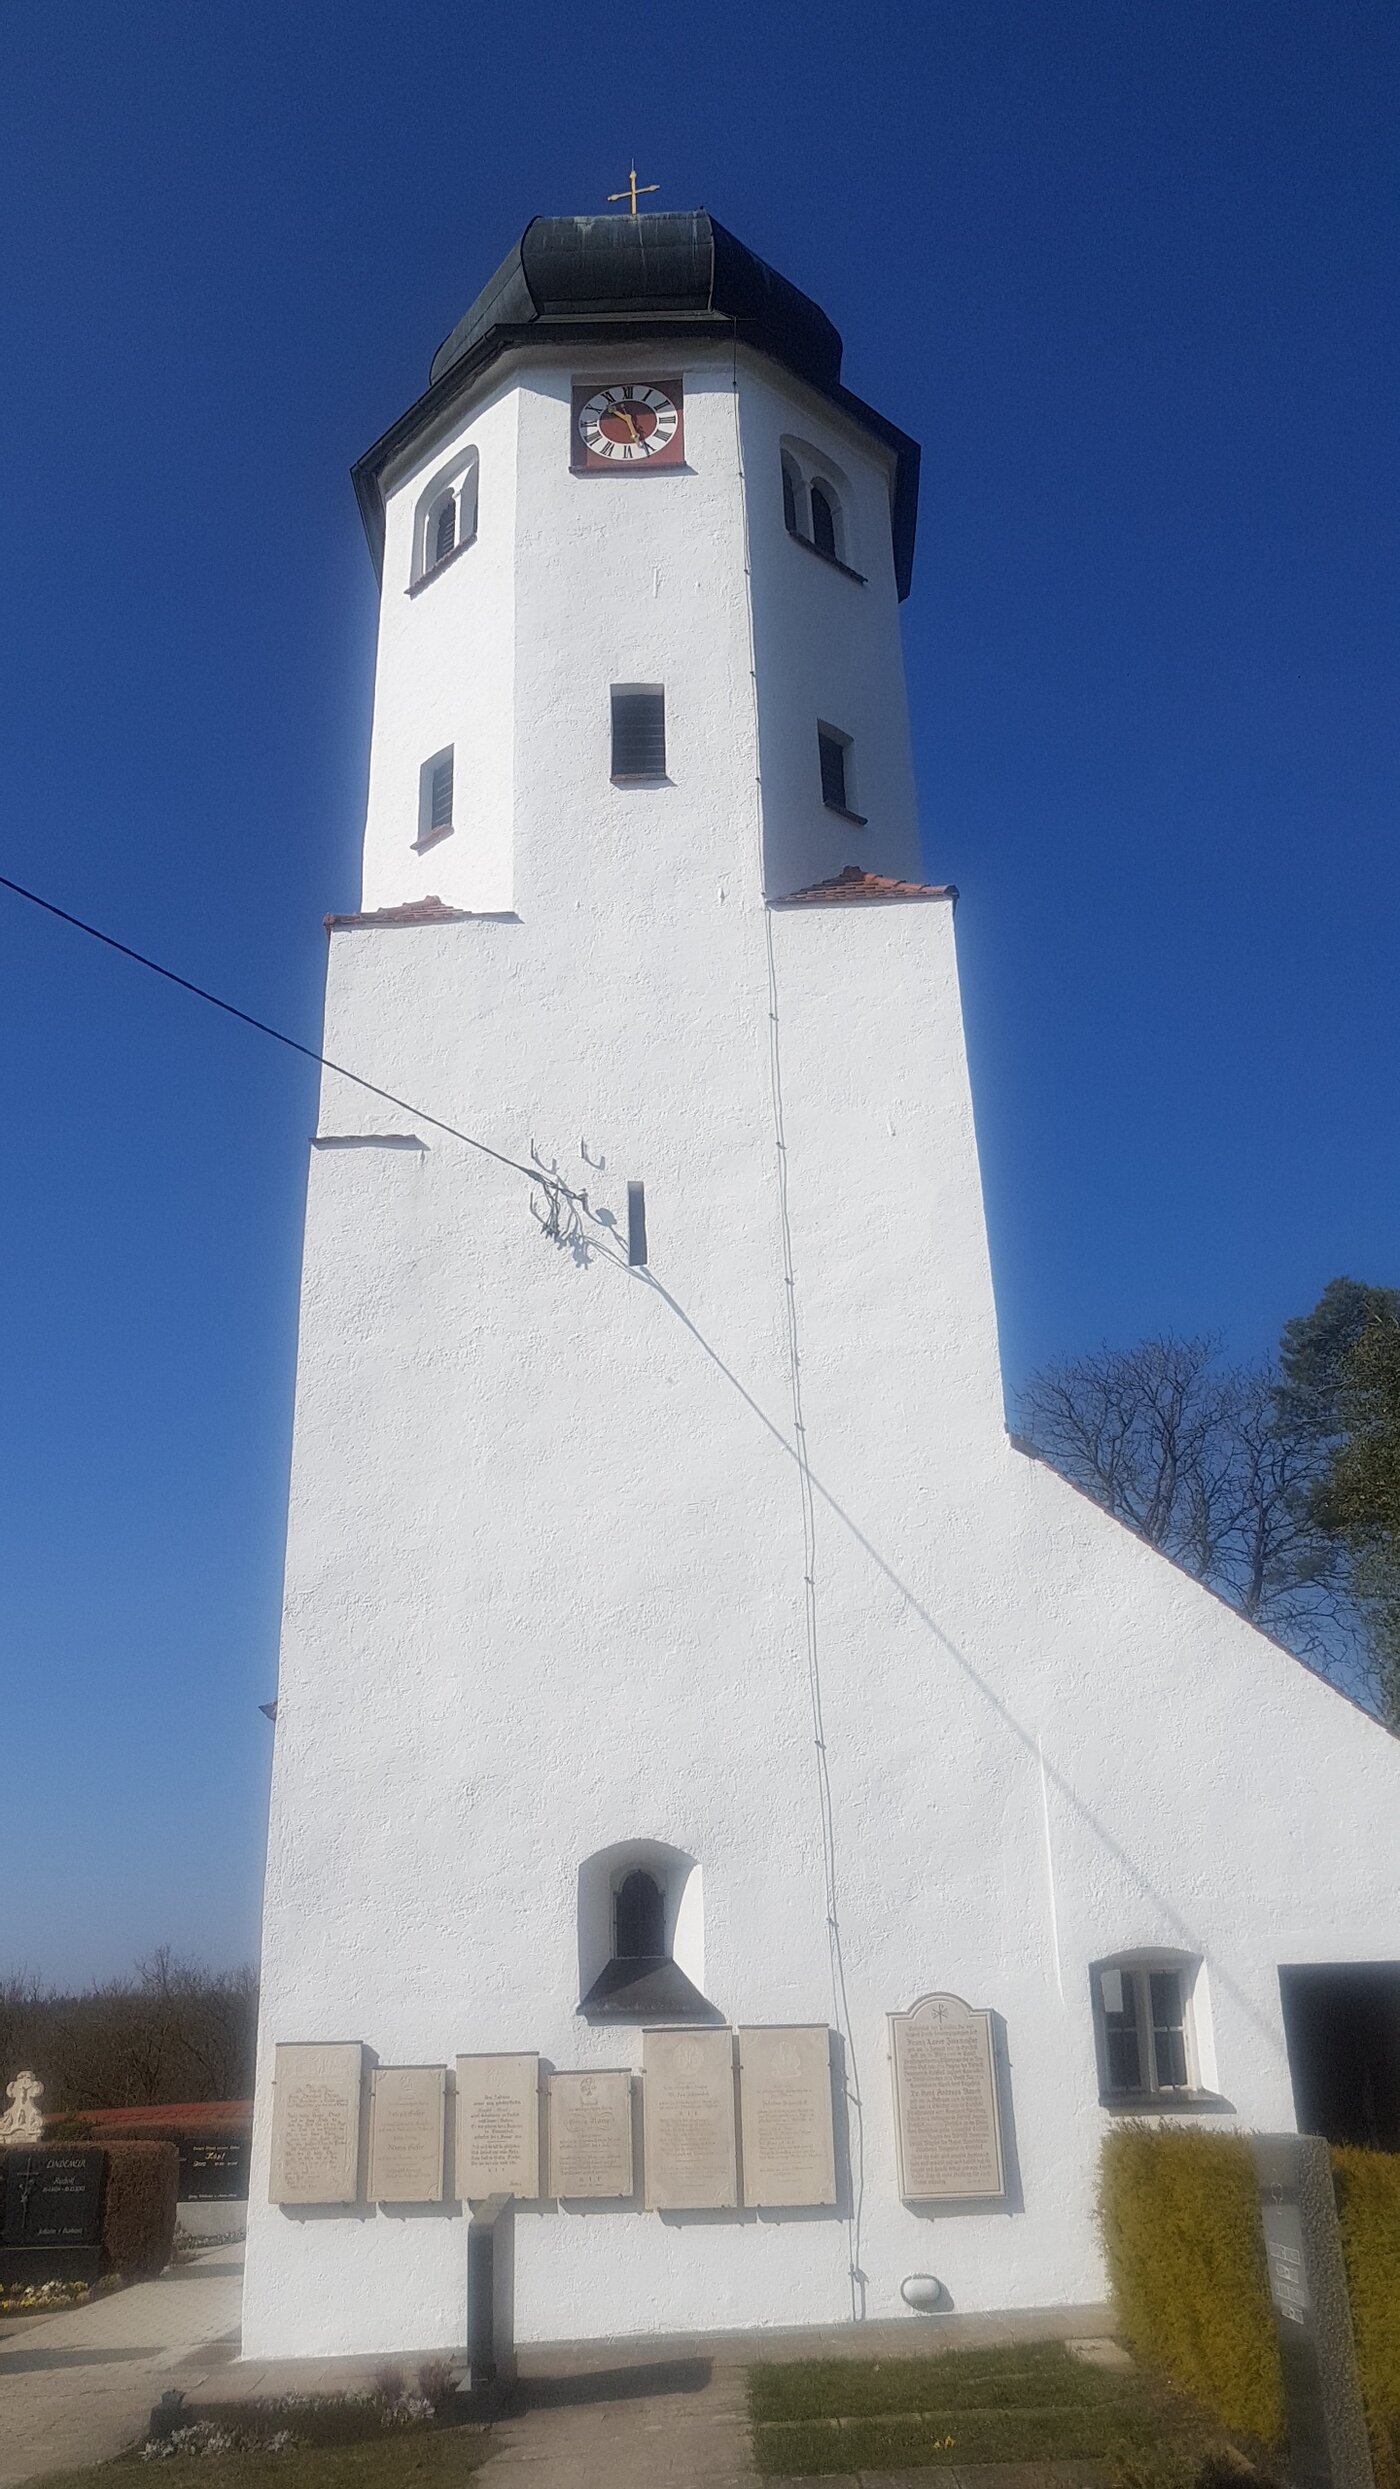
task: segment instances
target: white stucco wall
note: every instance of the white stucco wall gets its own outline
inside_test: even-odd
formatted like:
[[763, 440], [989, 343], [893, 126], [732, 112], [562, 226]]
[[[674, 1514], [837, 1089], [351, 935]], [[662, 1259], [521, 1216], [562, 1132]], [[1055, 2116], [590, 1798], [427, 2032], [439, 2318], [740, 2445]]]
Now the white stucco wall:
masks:
[[[964, 2309], [1092, 2299], [1103, 2287], [1089, 2207], [1101, 2131], [1087, 1966], [1105, 1953], [1161, 1943], [1204, 1958], [1199, 2008], [1220, 2091], [1246, 2124], [1292, 2124], [1276, 1964], [1394, 1954], [1395, 1743], [1006, 1440], [949, 906], [942, 900], [765, 909], [765, 852], [832, 870], [799, 777], [805, 717], [852, 612], [851, 732], [891, 725], [880, 870], [913, 825], [901, 688], [861, 670], [895, 663], [893, 582], [857, 588], [786, 542], [752, 511], [746, 532], [729, 366], [687, 368], [688, 477], [582, 484], [567, 475], [565, 368], [489, 410], [516, 442], [519, 547], [510, 656], [511, 920], [344, 929], [332, 938], [326, 1051], [517, 1156], [533, 1141], [591, 1201], [584, 1253], [545, 1242], [520, 1177], [388, 1110], [328, 1075], [311, 1169], [268, 1875], [244, 2345], [249, 2355], [423, 2349], [463, 2338], [466, 2226], [460, 2210], [303, 2214], [266, 2203], [270, 2073], [276, 2041], [359, 2037], [390, 2064], [530, 2048], [559, 2066], [640, 2065], [640, 2032], [580, 2022], [579, 1867], [610, 1844], [650, 1839], [698, 1862], [704, 1990], [731, 2022], [833, 2021], [787, 1309], [795, 1306], [805, 1439], [814, 1485], [817, 1644], [865, 2185], [858, 2250], [869, 2314], [898, 2314], [903, 2277], [932, 2270]], [[519, 2220], [516, 2300], [523, 2339], [835, 2320], [851, 2311], [851, 2230], [836, 2216], [698, 2218], [536, 2207]], [[1011, 2099], [1009, 2209], [925, 2219], [898, 2202], [884, 2016], [941, 1987], [1004, 2017]], [[385, 788], [449, 712], [458, 658], [408, 657], [408, 634], [476, 552], [384, 626], [365, 892], [372, 905], [414, 895]], [[606, 779], [607, 684], [666, 681], [671, 786], [615, 790]], [[426, 860], [444, 898], [503, 889], [456, 839]], [[749, 472], [789, 421], [760, 373], [742, 410]], [[625, 1268], [627, 1179], [645, 1180], [650, 1269]]]

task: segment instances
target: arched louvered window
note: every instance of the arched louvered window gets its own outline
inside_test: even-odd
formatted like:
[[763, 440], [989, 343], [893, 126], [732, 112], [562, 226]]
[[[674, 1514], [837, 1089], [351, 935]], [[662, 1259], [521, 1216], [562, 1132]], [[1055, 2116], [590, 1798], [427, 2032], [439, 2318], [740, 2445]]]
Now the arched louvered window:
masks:
[[817, 551], [832, 559], [839, 559], [835, 502], [829, 488], [819, 481], [813, 483], [811, 490], [812, 542]]
[[448, 493], [437, 514], [432, 543], [432, 565], [440, 564], [455, 548], [457, 537], [457, 509], [455, 495]]
[[665, 1930], [663, 1893], [656, 1880], [642, 1869], [635, 1869], [624, 1878], [616, 1893], [614, 1957], [618, 1960], [650, 1959], [657, 1960], [668, 1958]]
[[782, 485], [784, 524], [789, 535], [798, 536], [801, 532], [798, 513], [798, 496], [799, 488], [797, 474], [789, 460], [785, 457], [782, 461]]

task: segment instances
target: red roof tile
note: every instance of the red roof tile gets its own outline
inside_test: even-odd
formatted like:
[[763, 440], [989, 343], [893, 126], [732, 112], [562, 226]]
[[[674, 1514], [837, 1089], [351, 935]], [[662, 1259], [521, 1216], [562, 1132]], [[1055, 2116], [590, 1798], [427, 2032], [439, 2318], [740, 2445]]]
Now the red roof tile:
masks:
[[772, 900], [770, 905], [826, 904], [870, 900], [940, 899], [955, 900], [958, 894], [953, 886], [920, 885], [875, 875], [856, 865], [848, 865], [839, 874], [801, 891]]
[[421, 899], [374, 911], [355, 914], [328, 914], [324, 920], [327, 931], [349, 927], [431, 924], [463, 920], [473, 912], [447, 906], [437, 895], [428, 895]]

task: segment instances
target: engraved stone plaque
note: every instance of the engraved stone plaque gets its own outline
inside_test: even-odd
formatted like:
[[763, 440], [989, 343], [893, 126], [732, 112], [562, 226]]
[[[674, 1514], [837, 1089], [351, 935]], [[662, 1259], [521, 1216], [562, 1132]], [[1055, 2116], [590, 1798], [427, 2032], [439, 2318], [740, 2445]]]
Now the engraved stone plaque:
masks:
[[733, 2207], [737, 2200], [732, 2033], [727, 2029], [644, 2031], [643, 2036], [643, 2104], [645, 2198], [648, 2209]]
[[629, 2197], [633, 2191], [631, 2076], [625, 2071], [555, 2073], [549, 2077], [549, 2146], [550, 2194], [553, 2199]]
[[743, 2199], [746, 2206], [815, 2206], [835, 2204], [836, 2194], [829, 2031], [823, 2026], [746, 2027], [739, 2032], [741, 2133], [743, 2157]]
[[500, 2194], [531, 2202], [539, 2195], [539, 2059], [534, 2053], [459, 2056], [456, 2062], [456, 2194], [461, 2201], [481, 2201]]
[[363, 2054], [362, 2043], [279, 2044], [276, 2049], [269, 2200], [285, 2204], [354, 2204], [359, 2197], [359, 2149]]
[[379, 2066], [372, 2073], [368, 2194], [372, 2201], [383, 2204], [439, 2202], [443, 2197], [445, 2070], [442, 2066], [403, 2067]]
[[934, 1994], [921, 1999], [910, 2011], [889, 2016], [901, 2197], [914, 2202], [1000, 2198], [1005, 2188], [990, 2012], [971, 2008], [953, 1994]]

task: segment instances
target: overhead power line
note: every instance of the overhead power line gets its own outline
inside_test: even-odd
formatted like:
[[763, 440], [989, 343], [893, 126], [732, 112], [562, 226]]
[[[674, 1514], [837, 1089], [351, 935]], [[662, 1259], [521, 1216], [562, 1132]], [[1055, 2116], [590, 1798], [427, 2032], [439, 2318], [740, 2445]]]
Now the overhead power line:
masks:
[[107, 948], [310, 1061], [524, 1177], [535, 1186], [573, 1198], [567, 1186], [551, 1171], [521, 1163], [481, 1140], [386, 1089], [123, 942], [1, 873], [0, 886]]

